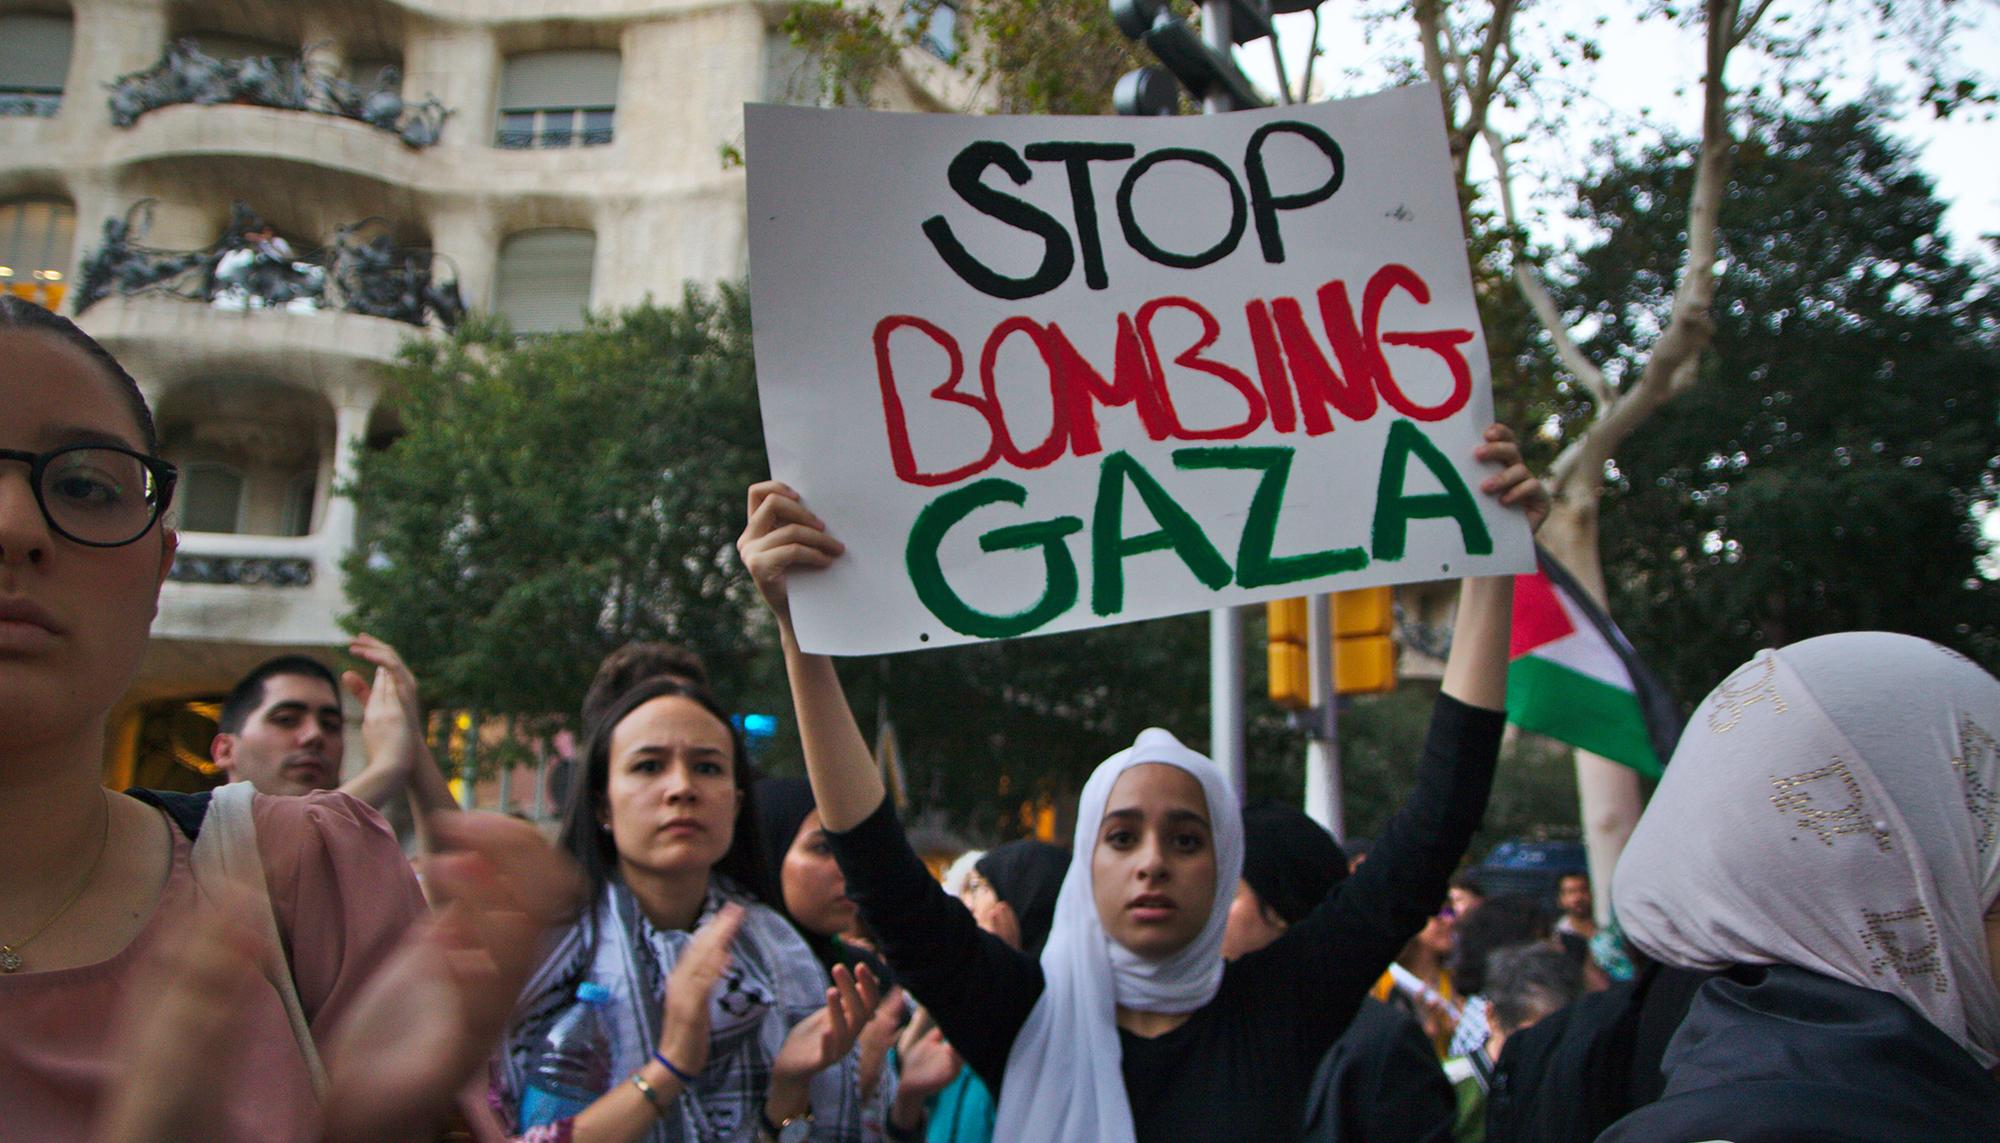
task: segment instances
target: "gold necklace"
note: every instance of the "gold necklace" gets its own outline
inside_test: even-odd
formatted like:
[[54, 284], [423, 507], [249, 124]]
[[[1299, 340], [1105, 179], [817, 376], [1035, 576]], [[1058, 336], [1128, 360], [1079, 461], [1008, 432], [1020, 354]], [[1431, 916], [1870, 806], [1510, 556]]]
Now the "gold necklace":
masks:
[[76, 887], [62, 905], [26, 937], [13, 944], [0, 944], [0, 973], [13, 973], [24, 967], [25, 962], [18, 950], [24, 948], [46, 930], [72, 907], [91, 883], [104, 854], [108, 841], [110, 812], [108, 800], [100, 799], [104, 809], [104, 822], [98, 852]]

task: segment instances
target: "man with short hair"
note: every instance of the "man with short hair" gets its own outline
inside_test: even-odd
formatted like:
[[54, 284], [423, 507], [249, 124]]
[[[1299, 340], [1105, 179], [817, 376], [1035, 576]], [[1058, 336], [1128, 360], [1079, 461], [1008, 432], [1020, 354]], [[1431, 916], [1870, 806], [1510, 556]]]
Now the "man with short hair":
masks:
[[1445, 1069], [1458, 1109], [1452, 1132], [1457, 1143], [1483, 1143], [1486, 1137], [1487, 1103], [1498, 1061], [1508, 1038], [1573, 1003], [1582, 992], [1581, 969], [1567, 954], [1541, 940], [1496, 949], [1491, 955], [1483, 992], [1489, 1002], [1491, 1033], [1481, 1045], [1446, 1062]]
[[283, 655], [258, 665], [238, 682], [223, 703], [218, 720], [218, 732], [211, 745], [211, 758], [231, 782], [248, 781], [265, 795], [297, 795], [338, 786], [345, 741], [345, 722], [334, 674], [318, 661], [303, 655]]
[[343, 681], [364, 707], [362, 730], [369, 761], [362, 771], [344, 783], [340, 780], [347, 727], [334, 674], [325, 665], [305, 655], [282, 655], [258, 665], [240, 680], [223, 702], [210, 756], [231, 782], [246, 781], [266, 796], [294, 796], [336, 788], [380, 810], [401, 792], [409, 792], [417, 814], [456, 807], [423, 739], [414, 678], [391, 646], [363, 633], [350, 644], [350, 653], [378, 668], [372, 686], [355, 671], [346, 672]]
[[1562, 916], [1556, 927], [1556, 932], [1577, 936], [1587, 941], [1597, 935], [1598, 926], [1594, 918], [1594, 902], [1589, 876], [1580, 870], [1563, 873], [1558, 881], [1558, 903]]

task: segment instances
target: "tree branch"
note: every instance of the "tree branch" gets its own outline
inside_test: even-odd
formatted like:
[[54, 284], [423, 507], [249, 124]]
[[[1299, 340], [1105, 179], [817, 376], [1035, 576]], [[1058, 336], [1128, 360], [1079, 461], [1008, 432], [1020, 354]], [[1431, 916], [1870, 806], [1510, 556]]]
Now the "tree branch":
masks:
[[1425, 75], [1439, 90], [1448, 139], [1456, 135], [1453, 87], [1447, 75], [1443, 49], [1444, 31], [1447, 23], [1441, 10], [1441, 0], [1414, 0], [1413, 15], [1418, 27]]
[[1652, 347], [1637, 380], [1609, 406], [1600, 405], [1594, 423], [1551, 464], [1550, 476], [1557, 499], [1594, 498], [1601, 489], [1603, 465], [1627, 437], [1661, 406], [1695, 384], [1700, 357], [1713, 335], [1711, 310], [1716, 287], [1715, 267], [1719, 238], [1719, 217], [1736, 146], [1728, 125], [1728, 93], [1724, 74], [1729, 54], [1740, 38], [1737, 26], [1737, 0], [1708, 0], [1703, 126], [1694, 182], [1690, 195], [1688, 234], [1682, 273], [1664, 331]]
[[1772, 5], [1775, 0], [1761, 0], [1739, 30], [1732, 25], [1729, 46], [1730, 51], [1740, 45], [1751, 33]]
[[1312, 9], [1312, 29], [1306, 64], [1300, 84], [1298, 96], [1300, 101], [1310, 100], [1312, 96], [1312, 85], [1317, 59], [1323, 54], [1319, 44], [1319, 35], [1321, 27], [1321, 15], [1320, 8], [1316, 6]]
[[1615, 396], [1601, 369], [1587, 358], [1573, 339], [1553, 299], [1528, 256], [1521, 237], [1523, 230], [1517, 216], [1510, 163], [1504, 140], [1490, 127], [1481, 133], [1495, 164], [1498, 194], [1513, 253], [1512, 262], [1513, 276], [1523, 296], [1554, 343], [1560, 361], [1586, 388], [1600, 413], [1613, 403]]

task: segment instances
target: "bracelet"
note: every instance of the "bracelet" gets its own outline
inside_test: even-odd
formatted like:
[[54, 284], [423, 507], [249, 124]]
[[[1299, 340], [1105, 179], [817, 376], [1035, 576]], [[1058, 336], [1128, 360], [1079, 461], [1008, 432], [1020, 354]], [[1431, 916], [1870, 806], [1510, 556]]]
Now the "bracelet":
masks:
[[640, 1072], [635, 1071], [627, 1079], [639, 1091], [658, 1117], [664, 1120], [669, 1111], [669, 1105], [662, 1100], [658, 1092], [643, 1076]]
[[696, 1080], [695, 1076], [684, 1071], [671, 1062], [657, 1049], [653, 1054], [653, 1058], [669, 1071], [673, 1076], [686, 1086], [692, 1087]]

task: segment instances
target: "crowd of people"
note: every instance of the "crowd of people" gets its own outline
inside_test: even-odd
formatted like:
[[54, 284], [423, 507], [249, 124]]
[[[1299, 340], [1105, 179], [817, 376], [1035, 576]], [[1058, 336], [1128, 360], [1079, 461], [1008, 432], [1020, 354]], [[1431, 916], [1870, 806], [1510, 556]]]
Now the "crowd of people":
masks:
[[[61, 316], [0, 297], [0, 831], [0, 1136], [34, 1140], [914, 1140], [1770, 1141], [1994, 1139], [2000, 1119], [2000, 683], [1961, 655], [1904, 635], [1850, 632], [1759, 654], [1702, 701], [1611, 883], [1612, 924], [1599, 926], [1587, 876], [1563, 877], [1554, 903], [1485, 893], [1462, 867], [1493, 782], [1504, 717], [1512, 585], [1503, 577], [1463, 582], [1450, 655], [1411, 791], [1368, 848], [1351, 854], [1297, 808], [1240, 798], [1212, 761], [1158, 728], [1102, 762], [1080, 792], [1073, 849], [1021, 840], [964, 858], [939, 882], [913, 852], [829, 659], [802, 651], [791, 632], [788, 583], [842, 558], [836, 530], [783, 483], [752, 486], [739, 553], [777, 626], [800, 732], [806, 778], [762, 778], [696, 656], [661, 646], [622, 649], [592, 683], [555, 845], [524, 821], [458, 810], [425, 746], [419, 684], [392, 647], [363, 634], [349, 650], [373, 677], [287, 656], [252, 671], [224, 701], [212, 755], [231, 782], [201, 796], [104, 788], [106, 715], [134, 676], [177, 541], [167, 522], [174, 482], [138, 384], [108, 352]], [[1538, 525], [1548, 500], [1503, 426], [1479, 445], [1486, 495]], [[421, 883], [378, 810], [401, 799], [418, 825]], [[359, 706], [366, 764], [344, 780], [343, 688]]]

